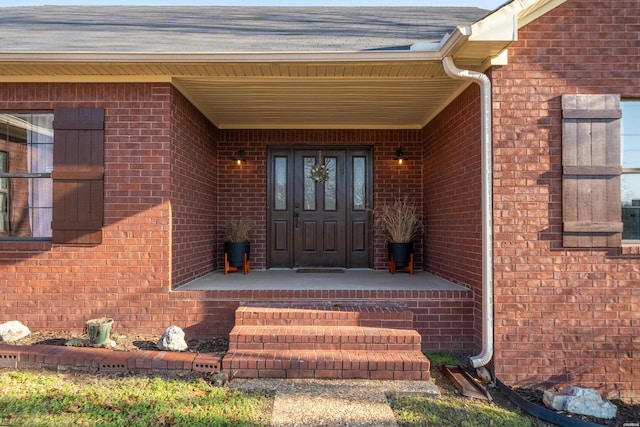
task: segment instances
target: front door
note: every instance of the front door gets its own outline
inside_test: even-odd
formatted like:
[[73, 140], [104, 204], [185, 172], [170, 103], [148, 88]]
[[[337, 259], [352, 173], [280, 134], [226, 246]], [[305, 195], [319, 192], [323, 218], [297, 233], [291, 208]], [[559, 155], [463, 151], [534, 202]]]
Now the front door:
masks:
[[[320, 148], [272, 148], [269, 153], [269, 189], [268, 194], [269, 225], [268, 242], [270, 267], [331, 267], [366, 268], [370, 266], [370, 236], [369, 211], [371, 195], [371, 148], [361, 148], [324, 147]], [[325, 165], [326, 176], [312, 176], [315, 165]]]

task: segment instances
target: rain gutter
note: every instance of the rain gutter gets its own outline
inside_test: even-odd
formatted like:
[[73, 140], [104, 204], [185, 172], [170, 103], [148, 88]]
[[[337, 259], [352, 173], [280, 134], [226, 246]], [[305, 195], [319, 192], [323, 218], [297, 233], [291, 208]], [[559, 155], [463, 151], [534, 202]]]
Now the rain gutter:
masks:
[[482, 349], [481, 353], [470, 358], [471, 365], [476, 368], [487, 365], [492, 358], [494, 349], [493, 330], [493, 254], [492, 187], [492, 131], [491, 90], [491, 82], [485, 74], [471, 70], [463, 70], [456, 67], [450, 55], [442, 59], [443, 66], [446, 73], [453, 78], [472, 81], [480, 86], [481, 95], [481, 181], [482, 201], [481, 205], [482, 217], [482, 311], [483, 315], [482, 336]]

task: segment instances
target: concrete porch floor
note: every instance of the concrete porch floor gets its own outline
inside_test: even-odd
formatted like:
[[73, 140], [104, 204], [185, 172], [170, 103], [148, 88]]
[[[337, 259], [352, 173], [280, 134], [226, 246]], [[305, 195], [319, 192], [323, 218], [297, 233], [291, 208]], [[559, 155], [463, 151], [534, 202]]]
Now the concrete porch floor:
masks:
[[173, 291], [271, 290], [392, 290], [464, 291], [469, 289], [427, 272], [418, 271], [411, 275], [405, 272], [397, 272], [393, 275], [385, 270], [351, 269], [345, 269], [343, 273], [299, 273], [294, 269], [271, 269], [267, 270], [251, 270], [246, 276], [240, 272], [231, 272], [225, 276], [222, 270], [213, 272], [177, 288]]

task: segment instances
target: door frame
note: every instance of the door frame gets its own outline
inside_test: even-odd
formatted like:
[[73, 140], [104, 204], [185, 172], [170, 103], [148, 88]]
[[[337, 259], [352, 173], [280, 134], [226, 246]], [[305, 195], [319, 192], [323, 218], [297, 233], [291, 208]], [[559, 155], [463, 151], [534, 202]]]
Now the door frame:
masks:
[[[351, 235], [353, 218], [351, 209], [346, 208], [345, 259], [345, 265], [336, 267], [350, 268], [354, 267], [354, 261], [358, 263], [355, 267], [360, 268], [372, 268], [374, 256], [373, 251], [373, 233], [371, 209], [373, 201], [373, 175], [374, 145], [269, 145], [267, 149], [267, 201], [266, 254], [267, 268], [295, 268], [294, 231], [294, 184], [295, 174], [293, 162], [295, 151], [340, 150], [345, 152], [345, 183], [346, 199], [353, 198], [352, 175], [353, 168], [349, 165], [353, 157], [366, 157], [365, 179], [366, 233], [365, 239], [367, 246], [365, 257], [353, 256], [353, 242], [347, 236]], [[273, 225], [274, 217], [272, 206], [274, 202], [275, 182], [274, 160], [275, 156], [286, 156], [292, 164], [287, 169], [286, 185], [287, 197], [287, 214], [278, 218], [287, 224], [286, 246], [290, 249], [275, 264], [273, 259], [274, 229]]]

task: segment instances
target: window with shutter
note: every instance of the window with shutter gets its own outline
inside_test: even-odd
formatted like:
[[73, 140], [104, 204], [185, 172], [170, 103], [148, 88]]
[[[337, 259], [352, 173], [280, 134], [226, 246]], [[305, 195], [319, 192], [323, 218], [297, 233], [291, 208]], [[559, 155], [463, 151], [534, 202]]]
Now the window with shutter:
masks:
[[584, 248], [607, 247], [620, 247], [622, 234], [620, 178], [621, 171], [620, 158], [620, 125], [621, 111], [619, 95], [562, 95], [562, 106], [563, 216], [563, 246], [568, 247]]
[[54, 128], [53, 185], [52, 241], [56, 243], [73, 244], [98, 244], [102, 242], [102, 236], [104, 197], [103, 183], [104, 167], [104, 110], [85, 108], [62, 108], [54, 110]]

